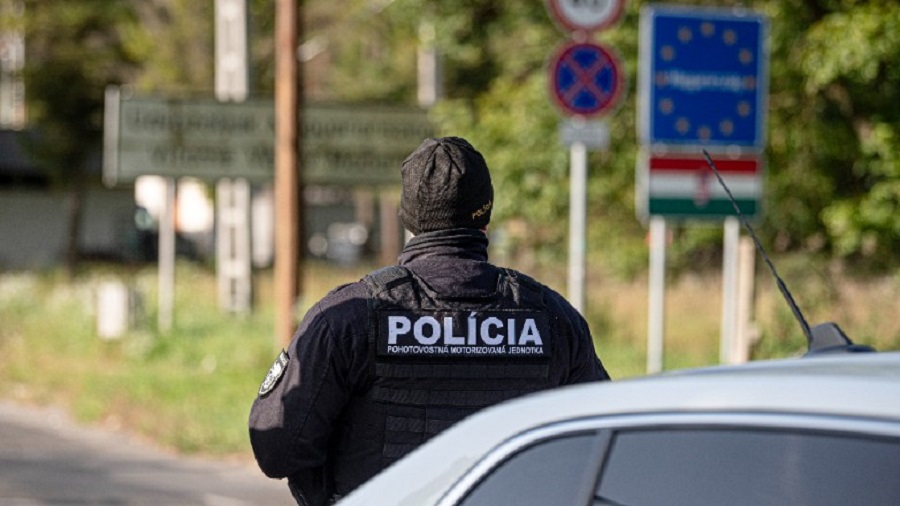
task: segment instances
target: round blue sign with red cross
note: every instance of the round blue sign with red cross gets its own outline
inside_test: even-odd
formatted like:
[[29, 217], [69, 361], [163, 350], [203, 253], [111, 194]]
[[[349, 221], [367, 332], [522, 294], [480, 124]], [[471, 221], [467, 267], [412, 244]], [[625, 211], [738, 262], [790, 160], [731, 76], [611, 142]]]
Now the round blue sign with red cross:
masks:
[[563, 112], [569, 115], [586, 117], [599, 116], [607, 113], [617, 105], [622, 95], [625, 81], [618, 59], [611, 50], [594, 43], [570, 43], [563, 47], [552, 59], [549, 66], [549, 85], [553, 99]]

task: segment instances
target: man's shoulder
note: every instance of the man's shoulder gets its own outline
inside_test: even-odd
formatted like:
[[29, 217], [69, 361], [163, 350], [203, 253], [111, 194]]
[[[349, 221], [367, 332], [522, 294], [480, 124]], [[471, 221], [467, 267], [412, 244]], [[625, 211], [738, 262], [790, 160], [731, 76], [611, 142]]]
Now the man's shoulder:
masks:
[[519, 281], [533, 286], [538, 289], [548, 289], [548, 287], [533, 277], [518, 270], [506, 267], [502, 267], [501, 269], [511, 276]]
[[334, 288], [318, 302], [319, 309], [323, 311], [335, 308], [345, 309], [348, 305], [352, 306], [357, 305], [366, 306], [368, 298], [373, 290], [377, 291], [379, 287], [389, 286], [410, 276], [408, 270], [396, 265], [373, 270], [357, 281], [345, 283]]
[[535, 290], [543, 292], [545, 296], [560, 297], [559, 294], [547, 285], [535, 278], [518, 270], [504, 267], [502, 269], [510, 276], [516, 279], [521, 284], [523, 284]]
[[535, 289], [540, 291], [545, 302], [551, 310], [558, 311], [563, 311], [567, 313], [574, 310], [571, 305], [564, 296], [548, 285], [529, 275], [516, 270], [508, 268], [504, 268], [509, 274], [517, 278], [519, 281], [529, 285]]
[[344, 311], [350, 306], [360, 305], [365, 308], [367, 295], [366, 284], [361, 280], [342, 284], [334, 288], [330, 291], [316, 304], [321, 312], [328, 312], [333, 310]]
[[399, 265], [393, 265], [384, 267], [371, 272], [364, 277], [361, 281], [367, 286], [367, 289], [373, 292], [377, 292], [388, 289], [401, 283], [412, 280], [412, 275], [408, 269]]

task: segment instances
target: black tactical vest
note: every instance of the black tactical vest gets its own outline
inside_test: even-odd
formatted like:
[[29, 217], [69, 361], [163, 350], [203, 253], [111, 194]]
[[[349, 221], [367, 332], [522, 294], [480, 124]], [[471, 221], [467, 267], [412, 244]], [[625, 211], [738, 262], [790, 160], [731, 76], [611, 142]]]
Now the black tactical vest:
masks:
[[464, 298], [440, 296], [406, 268], [394, 266], [376, 271], [365, 278], [369, 295], [369, 348], [375, 356], [372, 362], [373, 388], [362, 398], [353, 399], [339, 435], [332, 467], [337, 493], [344, 494], [454, 423], [484, 407], [525, 394], [550, 387], [549, 370], [555, 347], [556, 325], [543, 300], [541, 286], [529, 277], [511, 270], [501, 270], [496, 292], [486, 297]]

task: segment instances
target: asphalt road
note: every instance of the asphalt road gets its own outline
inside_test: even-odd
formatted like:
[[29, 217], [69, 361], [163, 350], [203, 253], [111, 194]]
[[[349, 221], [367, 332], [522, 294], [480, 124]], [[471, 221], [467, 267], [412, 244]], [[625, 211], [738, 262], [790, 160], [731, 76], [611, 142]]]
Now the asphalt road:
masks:
[[27, 408], [0, 400], [0, 506], [118, 505], [203, 506], [295, 505], [284, 481], [268, 480], [250, 463], [221, 462], [180, 457], [168, 454], [123, 434], [79, 427], [59, 410]]

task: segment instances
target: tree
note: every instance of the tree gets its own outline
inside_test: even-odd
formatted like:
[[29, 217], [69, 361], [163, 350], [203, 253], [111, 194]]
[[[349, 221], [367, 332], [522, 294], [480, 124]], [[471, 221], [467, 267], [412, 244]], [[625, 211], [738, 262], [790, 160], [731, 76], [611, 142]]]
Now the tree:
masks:
[[[564, 252], [568, 199], [568, 153], [558, 142], [557, 126], [562, 117], [548, 101], [546, 63], [550, 55], [569, 35], [556, 27], [542, 2], [464, 0], [445, 2], [437, 0], [356, 0], [337, 4], [321, 1], [306, 2], [308, 35], [317, 42], [318, 56], [307, 64], [308, 89], [312, 100], [412, 102], [414, 98], [416, 36], [422, 22], [432, 24], [444, 67], [444, 100], [431, 112], [441, 134], [468, 135], [487, 156], [500, 192], [493, 221], [505, 229], [509, 250], [531, 256], [535, 261], [560, 259]], [[766, 189], [763, 222], [756, 228], [774, 251], [819, 252], [845, 258], [864, 258], [871, 266], [896, 267], [895, 251], [900, 249], [900, 61], [900, 4], [890, 0], [761, 0], [751, 6], [769, 17], [770, 69]], [[612, 140], [609, 151], [589, 154], [589, 248], [618, 271], [633, 272], [645, 264], [644, 230], [634, 210], [634, 170], [638, 148], [636, 107], [640, 10], [648, 1], [628, 0], [620, 23], [594, 37], [617, 50], [629, 79], [629, 90], [619, 110], [609, 117]], [[715, 227], [675, 227], [677, 240], [669, 259], [676, 266], [720, 255], [721, 231]], [[744, 0], [682, 0], [681, 4], [716, 8], [747, 7]]]
[[[522, 263], [556, 263], [565, 253], [569, 196], [568, 179], [569, 168], [568, 149], [559, 141], [558, 126], [563, 117], [549, 99], [546, 64], [552, 53], [569, 38], [555, 25], [542, 2], [481, 2], [473, 0], [455, 3], [408, 0], [394, 7], [409, 12], [425, 12], [436, 24], [437, 44], [445, 63], [446, 97], [433, 113], [444, 134], [468, 135], [486, 155], [499, 193], [493, 221], [505, 232], [501, 244]], [[634, 91], [629, 90], [619, 111], [609, 118], [612, 141], [609, 151], [589, 155], [590, 176], [588, 189], [590, 249], [621, 269], [630, 270], [644, 255], [633, 255], [643, 244], [643, 233], [634, 213], [633, 195], [635, 150]], [[630, 6], [621, 25], [596, 37], [620, 53], [631, 89], [635, 82], [637, 43], [637, 6]]]
[[66, 261], [69, 273], [74, 275], [78, 259], [78, 243], [83, 203], [88, 185], [89, 165], [100, 149], [104, 92], [107, 85], [126, 82], [133, 73], [137, 63], [127, 41], [128, 35], [138, 30], [137, 19], [129, 2], [118, 0], [83, 0], [76, 2], [48, 2], [37, 0], [25, 0], [24, 30], [26, 42], [26, 63], [23, 71], [30, 124], [35, 126], [37, 132], [29, 146], [36, 161], [50, 174], [54, 186], [69, 193], [69, 210]]
[[[348, 0], [344, 2], [304, 1], [307, 39], [303, 48], [307, 96], [310, 101], [415, 103], [416, 51], [420, 26], [432, 26], [443, 63], [445, 97], [431, 112], [440, 133], [468, 136], [489, 158], [499, 195], [494, 223], [506, 232], [508, 250], [538, 261], [559, 259], [564, 255], [568, 201], [568, 152], [558, 141], [557, 127], [562, 117], [548, 99], [546, 63], [552, 51], [569, 37], [553, 23], [543, 3], [506, 0]], [[775, 250], [816, 251], [892, 268], [898, 264], [894, 254], [900, 247], [900, 29], [900, 4], [890, 0], [761, 0], [752, 5], [769, 16], [771, 59], [765, 214], [759, 232]], [[47, 124], [41, 154], [56, 161], [61, 179], [78, 181], [86, 154], [79, 148], [98, 141], [103, 86], [112, 82], [133, 82], [143, 91], [212, 93], [212, 3], [186, 0], [84, 0], [53, 3], [27, 0], [29, 68], [25, 70], [32, 118]], [[647, 1], [628, 0], [622, 22], [594, 37], [617, 50], [629, 79], [628, 92], [619, 110], [609, 117], [612, 142], [607, 152], [589, 154], [589, 250], [614, 269], [632, 273], [645, 264], [644, 231], [634, 211], [638, 50], [639, 11]], [[272, 28], [274, 20], [273, 0], [250, 0], [253, 92], [264, 96], [273, 90]], [[670, 257], [675, 264], [686, 259], [718, 255], [722, 235], [713, 227], [676, 229], [677, 245]], [[745, 6], [745, 0], [682, 0], [683, 4], [712, 7]], [[138, 62], [146, 62], [145, 71], [138, 74]]]
[[[893, 1], [769, 0], [753, 5], [770, 17], [771, 64], [767, 190], [762, 236], [778, 250], [820, 251], [843, 257], [860, 257], [877, 268], [896, 266], [895, 252], [900, 248], [900, 66], [900, 5]], [[498, 203], [497, 218], [514, 223], [518, 219], [529, 225], [519, 239], [524, 251], [559, 252], [565, 230], [567, 157], [556, 141], [557, 119], [546, 97], [544, 61], [566, 36], [554, 31], [541, 3], [463, 1], [452, 3], [421, 0], [404, 0], [392, 8], [432, 15], [447, 68], [447, 94], [436, 116], [443, 129], [472, 135], [490, 158], [509, 204]], [[618, 50], [630, 79], [630, 91], [620, 110], [611, 118], [612, 142], [609, 152], [592, 154], [589, 192], [591, 249], [613, 253], [607, 260], [629, 267], [613, 257], [641, 250], [643, 234], [634, 216], [635, 117], [638, 23], [642, 1], [629, 0], [621, 24], [596, 36]], [[722, 236], [706, 227], [679, 230], [684, 259], [705, 251], [718, 251]], [[686, 0], [682, 3], [715, 8], [743, 7], [746, 2]]]
[[213, 44], [214, 2], [210, 0], [199, 2], [192, 0], [130, 0], [140, 24], [129, 27], [126, 41], [133, 57], [142, 63], [140, 72], [134, 75], [129, 83], [142, 92], [171, 96], [211, 95], [214, 81], [214, 49]]
[[804, 218], [813, 224], [796, 231], [792, 236], [807, 241], [825, 236], [824, 246], [840, 257], [864, 259], [876, 267], [896, 266], [896, 251], [900, 250], [900, 68], [900, 4], [886, 0], [839, 2], [809, 0], [803, 3], [771, 2], [773, 19], [781, 20], [781, 30], [774, 38], [784, 43], [776, 49], [773, 82], [784, 76], [792, 87], [780, 90], [781, 95], [773, 105], [773, 116], [779, 123], [771, 129], [792, 133], [788, 142], [772, 142], [772, 157], [790, 168], [788, 173], [772, 178], [782, 203], [775, 217], [796, 229], [797, 222], [787, 203], [797, 198], [789, 195], [806, 194], [812, 216]]

